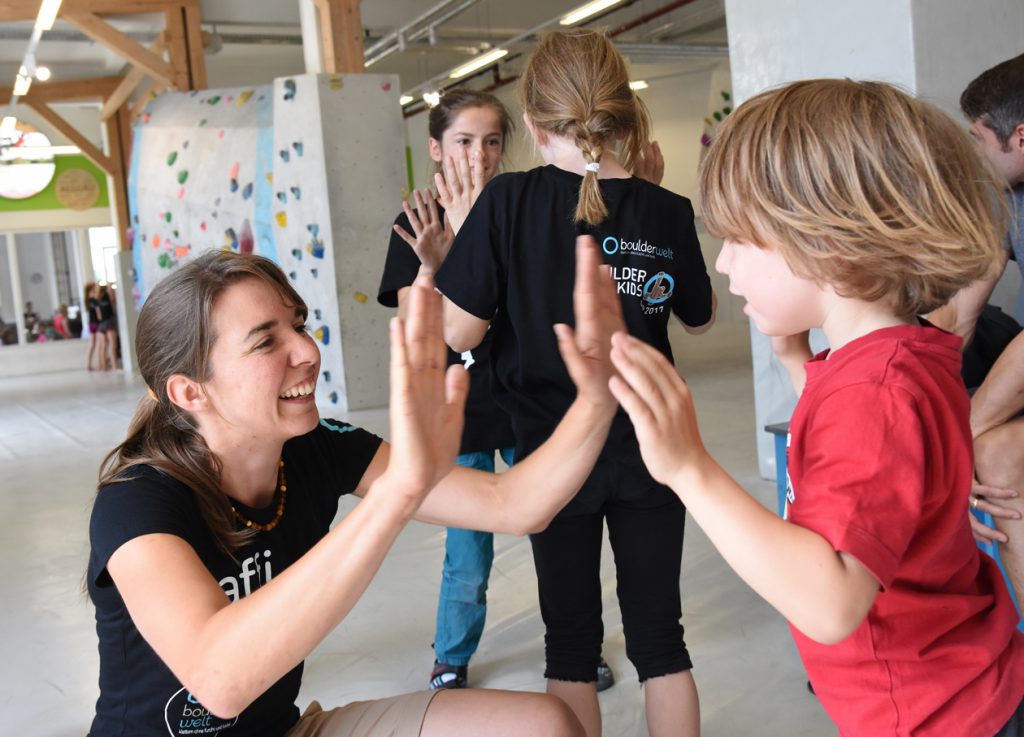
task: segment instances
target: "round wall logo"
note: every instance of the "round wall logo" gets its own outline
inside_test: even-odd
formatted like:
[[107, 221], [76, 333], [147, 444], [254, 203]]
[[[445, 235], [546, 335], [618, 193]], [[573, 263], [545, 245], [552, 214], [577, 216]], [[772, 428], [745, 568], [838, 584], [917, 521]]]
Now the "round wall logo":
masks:
[[644, 284], [642, 299], [649, 304], [659, 304], [671, 298], [674, 290], [674, 280], [671, 276], [664, 272], [659, 272], [653, 276]]

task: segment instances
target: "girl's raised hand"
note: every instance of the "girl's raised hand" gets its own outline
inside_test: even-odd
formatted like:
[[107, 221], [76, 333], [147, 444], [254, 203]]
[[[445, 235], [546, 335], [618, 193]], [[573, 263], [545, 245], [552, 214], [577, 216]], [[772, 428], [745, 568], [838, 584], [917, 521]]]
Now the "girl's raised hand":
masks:
[[554, 326], [560, 352], [579, 395], [590, 398], [595, 404], [614, 403], [608, 391], [608, 381], [615, 371], [610, 360], [611, 337], [614, 333], [625, 330], [619, 298], [608, 267], [603, 265], [599, 250], [592, 236], [578, 236], [576, 243], [576, 274], [573, 296], [576, 330], [562, 323]]
[[440, 218], [434, 197], [430, 191], [426, 189], [421, 192], [415, 189], [412, 196], [413, 206], [407, 201], [403, 201], [402, 206], [413, 230], [412, 236], [397, 224], [393, 226], [394, 231], [414, 250], [424, 267], [432, 274], [437, 270], [446, 257], [454, 238], [454, 233]]
[[391, 452], [387, 472], [403, 490], [421, 500], [430, 489], [452, 469], [460, 444], [463, 424], [464, 406], [469, 384], [468, 375], [461, 365], [447, 366], [447, 349], [443, 337], [441, 296], [435, 290], [432, 280], [421, 275], [409, 290], [407, 319], [393, 318], [390, 327], [390, 408]]
[[644, 462], [652, 476], [659, 482], [680, 489], [678, 478], [682, 471], [696, 467], [708, 457], [701, 440], [690, 391], [671, 363], [657, 349], [624, 333], [613, 335], [611, 359], [619, 374], [610, 380], [611, 392], [629, 415], [635, 429]]
[[446, 218], [453, 232], [457, 234], [486, 183], [483, 177], [482, 154], [478, 151], [473, 151], [472, 160], [466, 150], [460, 148], [454, 156], [445, 157], [443, 164], [443, 175], [440, 171], [434, 175], [441, 205], [446, 209]]

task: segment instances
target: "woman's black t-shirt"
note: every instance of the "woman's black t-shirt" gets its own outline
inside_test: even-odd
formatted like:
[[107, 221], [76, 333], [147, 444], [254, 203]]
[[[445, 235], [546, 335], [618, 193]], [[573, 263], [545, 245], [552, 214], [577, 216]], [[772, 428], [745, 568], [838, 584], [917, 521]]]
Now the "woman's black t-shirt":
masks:
[[[287, 485], [286, 509], [275, 529], [256, 533], [235, 555], [236, 561], [220, 550], [201, 517], [194, 493], [185, 485], [150, 466], [131, 470], [132, 479], [103, 486], [97, 495], [90, 522], [91, 549], [87, 577], [88, 592], [95, 605], [100, 659], [100, 693], [89, 737], [169, 735], [175, 737], [207, 735], [279, 737], [294, 725], [300, 714], [295, 704], [303, 668], [301, 663], [274, 684], [236, 718], [224, 720], [213, 715], [189, 693], [138, 632], [105, 566], [113, 553], [125, 543], [139, 536], [160, 533], [178, 536], [190, 545], [232, 602], [249, 595], [300, 558], [327, 533], [337, 511], [339, 497], [354, 491], [380, 445], [381, 438], [336, 420], [322, 420], [314, 431], [286, 442], [283, 452]], [[253, 510], [235, 502], [243, 516], [264, 524], [275, 516], [278, 498], [265, 508]], [[159, 581], [160, 569], [151, 573]]]

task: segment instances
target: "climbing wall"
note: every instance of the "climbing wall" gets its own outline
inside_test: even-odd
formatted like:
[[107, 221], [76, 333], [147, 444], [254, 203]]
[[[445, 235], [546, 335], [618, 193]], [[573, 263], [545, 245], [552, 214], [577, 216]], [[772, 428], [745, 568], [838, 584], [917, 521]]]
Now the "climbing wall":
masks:
[[280, 265], [309, 306], [309, 325], [322, 355], [322, 377], [317, 388], [317, 403], [333, 413], [387, 404], [387, 312], [372, 299], [380, 277], [392, 220], [401, 203], [404, 174], [404, 132], [397, 96], [397, 78], [383, 75], [305, 75], [275, 80], [272, 85], [163, 95], [148, 106], [137, 126], [129, 185], [137, 301], [141, 305], [152, 286], [186, 260], [209, 248], [222, 248], [265, 255]]

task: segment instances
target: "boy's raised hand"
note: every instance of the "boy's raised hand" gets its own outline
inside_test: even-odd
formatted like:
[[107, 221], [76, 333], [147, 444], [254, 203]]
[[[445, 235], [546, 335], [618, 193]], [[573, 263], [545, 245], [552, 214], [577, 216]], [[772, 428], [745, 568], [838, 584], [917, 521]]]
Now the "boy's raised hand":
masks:
[[696, 467], [709, 457], [701, 441], [690, 391], [671, 363], [655, 348], [623, 333], [613, 335], [611, 357], [618, 374], [608, 382], [612, 393], [629, 415], [635, 429], [644, 461], [653, 478], [673, 488], [680, 488], [679, 475], [685, 470]]
[[608, 381], [614, 372], [610, 358], [611, 338], [614, 333], [625, 330], [620, 302], [608, 267], [603, 265], [598, 247], [592, 236], [578, 236], [576, 243], [576, 273], [573, 297], [576, 329], [562, 323], [554, 326], [561, 355], [579, 395], [598, 404], [615, 403], [608, 390]]
[[461, 441], [465, 404], [469, 383], [468, 375], [461, 365], [447, 366], [447, 349], [443, 336], [441, 296], [436, 292], [430, 279], [421, 276], [409, 289], [407, 319], [393, 318], [390, 327], [390, 409], [391, 449], [388, 473], [406, 492], [421, 499], [453, 466]]

